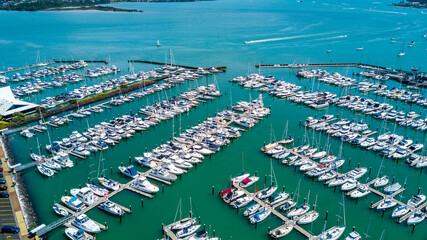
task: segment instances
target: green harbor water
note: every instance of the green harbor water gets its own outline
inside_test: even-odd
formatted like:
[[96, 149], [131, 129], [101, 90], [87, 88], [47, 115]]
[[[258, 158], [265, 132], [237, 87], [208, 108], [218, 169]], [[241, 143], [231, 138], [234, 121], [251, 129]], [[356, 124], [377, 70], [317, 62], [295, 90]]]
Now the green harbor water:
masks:
[[[198, 86], [217, 83], [224, 96], [203, 104], [186, 114], [164, 122], [103, 152], [107, 176], [124, 183], [130, 179], [120, 175], [117, 168], [121, 163], [129, 165], [129, 157], [140, 156], [146, 149], [151, 150], [173, 136], [239, 101], [257, 98], [260, 92], [245, 89], [227, 80], [257, 71], [255, 64], [315, 62], [361, 62], [388, 67], [408, 69], [415, 65], [427, 72], [427, 41], [420, 36], [427, 33], [427, 16], [417, 9], [401, 9], [388, 6], [391, 2], [343, 1], [264, 1], [220, 0], [209, 2], [177, 3], [126, 3], [114, 5], [142, 9], [145, 13], [114, 13], [90, 11], [48, 12], [0, 12], [0, 69], [34, 64], [38, 50], [42, 59], [111, 59], [112, 63], [123, 70], [119, 75], [129, 73], [128, 59], [165, 61], [171, 48], [176, 64], [206, 67], [227, 65], [227, 72], [190, 81], [169, 90], [157, 93], [105, 111], [56, 129], [49, 129], [51, 141], [66, 137], [74, 130], [82, 132], [88, 127], [137, 110], [142, 107]], [[321, 111], [264, 94], [265, 106], [271, 106], [271, 114], [229, 145], [191, 170], [179, 180], [151, 199], [144, 198], [144, 207], [141, 207], [141, 196], [125, 190], [111, 199], [124, 206], [132, 206], [132, 214], [126, 214], [120, 223], [118, 218], [96, 209], [90, 211], [87, 216], [101, 223], [107, 222], [109, 230], [96, 235], [98, 239], [160, 239], [162, 235], [161, 226], [173, 222], [180, 198], [183, 204], [182, 216], [188, 216], [191, 198], [193, 214], [200, 217], [207, 230], [215, 230], [217, 236], [223, 239], [268, 239], [267, 230], [281, 225], [281, 220], [271, 216], [255, 228], [242, 214], [243, 210], [237, 213], [218, 197], [218, 191], [229, 188], [228, 178], [243, 171], [260, 175], [260, 181], [249, 190], [261, 189], [270, 184], [270, 177], [264, 182], [264, 175], [270, 175], [270, 159], [262, 154], [260, 148], [271, 140], [271, 128], [276, 140], [280, 140], [288, 122], [288, 133], [295, 138], [295, 144], [316, 140], [319, 148], [324, 148], [328, 141], [334, 154], [339, 155], [341, 141], [334, 138], [328, 139], [326, 134], [304, 129], [299, 123], [309, 117], [331, 114], [357, 121], [363, 119], [374, 130], [384, 128], [422, 143], [427, 139], [424, 133], [333, 106]], [[59, 219], [52, 210], [53, 201], [58, 202], [65, 191], [85, 184], [90, 172], [98, 169], [99, 152], [84, 160], [72, 159], [77, 163], [74, 168], [64, 170], [50, 178], [44, 178], [34, 168], [23, 173], [25, 184], [40, 223], [49, 223]], [[286, 187], [286, 192], [294, 192], [300, 180], [301, 184], [299, 203], [309, 195], [309, 203], [313, 205], [317, 196], [317, 210], [321, 215], [314, 223], [302, 227], [316, 234], [337, 224], [342, 193], [306, 177], [300, 172], [273, 159], [272, 163], [279, 188]], [[371, 194], [357, 201], [345, 198], [346, 235], [352, 231], [353, 225], [359, 233], [368, 233], [371, 239], [379, 239], [385, 228], [385, 239], [405, 239], [426, 240], [426, 222], [416, 226], [414, 233], [405, 223], [397, 224], [388, 210], [383, 214], [369, 208], [370, 203], [380, 200], [378, 196]], [[421, 188], [424, 195], [427, 188], [427, 173], [410, 167], [402, 161], [385, 159], [380, 173], [407, 185], [400, 201], [405, 202]], [[358, 166], [371, 168], [371, 174], [366, 174], [360, 181], [377, 177], [382, 159], [378, 154], [344, 143], [341, 157], [347, 160], [340, 171], [346, 172]], [[16, 163], [30, 163], [30, 150], [37, 152], [37, 139], [42, 146], [42, 153], [47, 154], [44, 146], [49, 143], [48, 133], [27, 140], [17, 134], [11, 136], [10, 143]], [[342, 95], [344, 89], [308, 80], [298, 80], [293, 69], [260, 69], [261, 74], [301, 85], [303, 89], [326, 90]], [[412, 110], [426, 117], [426, 108], [376, 96], [372, 93], [362, 94], [357, 90], [349, 90], [349, 94], [356, 94], [392, 104], [396, 109]], [[58, 89], [48, 90], [26, 99], [34, 101], [85, 85], [91, 85], [113, 77], [109, 75], [100, 79], [92, 79]], [[355, 68], [324, 68], [332, 73], [337, 72], [349, 76], [360, 70]], [[63, 227], [48, 234], [48, 239], [65, 239]], [[135, 63], [131, 66], [137, 71], [147, 71], [157, 66]], [[299, 232], [292, 231], [286, 239], [305, 239]], [[398, 59], [397, 54], [404, 44], [406, 55]], [[389, 80], [386, 85], [400, 87], [399, 83]], [[406, 48], [411, 41], [415, 41], [413, 48]], [[390, 38], [396, 38], [397, 44], [390, 43]], [[264, 40], [256, 43], [244, 44], [254, 40]], [[330, 214], [325, 225], [326, 210]], [[158, 39], [163, 46], [155, 47]], [[137, 165], [139, 171], [148, 170]], [[90, 69], [101, 64], [90, 64]], [[355, 51], [359, 47], [363, 47], [364, 51]], [[212, 196], [212, 185], [216, 192]]]

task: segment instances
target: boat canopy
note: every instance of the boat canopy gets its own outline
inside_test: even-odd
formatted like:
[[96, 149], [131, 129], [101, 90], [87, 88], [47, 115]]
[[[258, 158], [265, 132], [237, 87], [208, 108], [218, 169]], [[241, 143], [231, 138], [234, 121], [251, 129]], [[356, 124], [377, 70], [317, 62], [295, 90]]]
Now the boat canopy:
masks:
[[246, 184], [250, 182], [250, 178], [246, 178], [241, 181], [243, 184]]
[[224, 190], [219, 192], [220, 195], [224, 195], [229, 193], [236, 188], [232, 188], [230, 189]]

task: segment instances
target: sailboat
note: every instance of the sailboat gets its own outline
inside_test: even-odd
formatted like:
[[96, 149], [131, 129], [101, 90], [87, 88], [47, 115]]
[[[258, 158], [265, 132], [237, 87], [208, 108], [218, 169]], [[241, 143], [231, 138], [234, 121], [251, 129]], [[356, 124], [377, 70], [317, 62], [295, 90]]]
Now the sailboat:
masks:
[[317, 205], [317, 194], [316, 197], [315, 204], [313, 206], [313, 210], [305, 215], [296, 222], [300, 225], [308, 224], [314, 222], [319, 216], [319, 214], [315, 209]]
[[[345, 212], [344, 197], [344, 193], [342, 196], [342, 203], [344, 219], [344, 225], [342, 226], [338, 226], [338, 225], [333, 227], [319, 235], [319, 240], [337, 240], [344, 232], [346, 223], [345, 218]], [[325, 223], [326, 225], [326, 222]]]
[[[277, 186], [273, 186], [273, 176], [275, 179], [274, 170], [273, 172], [272, 160], [271, 163], [271, 185], [267, 188], [262, 190], [258, 193], [256, 194], [257, 198], [262, 199], [260, 200], [267, 198], [273, 194], [277, 189]], [[276, 180], [275, 182], [277, 182]]]
[[161, 46], [160, 41], [158, 39], [157, 42], [156, 46], [159, 47]]

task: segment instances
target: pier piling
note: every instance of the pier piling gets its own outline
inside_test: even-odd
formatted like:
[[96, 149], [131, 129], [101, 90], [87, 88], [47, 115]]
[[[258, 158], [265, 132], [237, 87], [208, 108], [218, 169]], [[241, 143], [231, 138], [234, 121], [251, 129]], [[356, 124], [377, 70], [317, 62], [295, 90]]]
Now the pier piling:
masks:
[[141, 207], [145, 206], [144, 205], [143, 199], [141, 197]]
[[325, 221], [327, 221], [328, 217], [328, 211], [326, 211]]
[[164, 192], [164, 184], [162, 184], [162, 192]]
[[214, 195], [214, 186], [212, 186], [212, 195]]

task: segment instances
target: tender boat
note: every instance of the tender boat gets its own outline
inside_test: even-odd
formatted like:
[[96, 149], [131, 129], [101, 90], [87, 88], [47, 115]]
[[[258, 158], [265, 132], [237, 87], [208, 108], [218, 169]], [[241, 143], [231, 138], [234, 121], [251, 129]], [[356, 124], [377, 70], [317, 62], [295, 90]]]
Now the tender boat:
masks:
[[99, 208], [110, 214], [120, 216], [124, 214], [125, 212], [115, 204], [112, 202], [107, 200], [99, 205], [98, 208]]
[[71, 227], [67, 228], [66, 228], [64, 233], [69, 239], [74, 240], [93, 240], [94, 238], [94, 237], [86, 233], [85, 232], [83, 229], [78, 229]]
[[159, 191], [159, 190], [158, 186], [149, 182], [146, 178], [146, 177], [141, 176], [137, 178], [131, 183], [131, 187], [138, 190], [149, 193], [155, 193]]
[[408, 212], [409, 214], [410, 208], [407, 206], [401, 206], [397, 208], [393, 211], [392, 216], [392, 218], [398, 218], [403, 216], [407, 214]]
[[264, 221], [271, 213], [271, 210], [269, 209], [264, 209], [264, 210], [256, 214], [252, 215], [249, 219], [250, 223], [254, 224], [257, 223]]
[[53, 209], [56, 214], [63, 216], [68, 216], [69, 214], [67, 210], [59, 205], [55, 203], [53, 206]]
[[183, 238], [188, 236], [194, 233], [199, 229], [201, 225], [192, 225], [190, 226], [182, 229], [177, 232], [176, 235], [179, 238]]
[[188, 218], [181, 220], [173, 226], [172, 227], [171, 229], [174, 230], [179, 230], [190, 227], [191, 226], [196, 223], [196, 219], [194, 218]]
[[102, 178], [98, 178], [100, 184], [104, 187], [113, 191], [115, 191], [119, 189], [120, 187], [120, 183], [117, 182], [106, 177], [100, 177]]
[[71, 224], [78, 228], [82, 229], [87, 232], [92, 233], [99, 233], [101, 230], [99, 226], [92, 220], [87, 217], [87, 215], [83, 214], [79, 214], [71, 223]]
[[61, 199], [62, 202], [72, 210], [73, 210], [78, 212], [82, 210], [87, 206], [77, 197], [63, 196]]
[[120, 166], [118, 167], [122, 174], [124, 174], [124, 175], [132, 178], [136, 178], [139, 175], [137, 171], [133, 165], [131, 165], [127, 167]]

